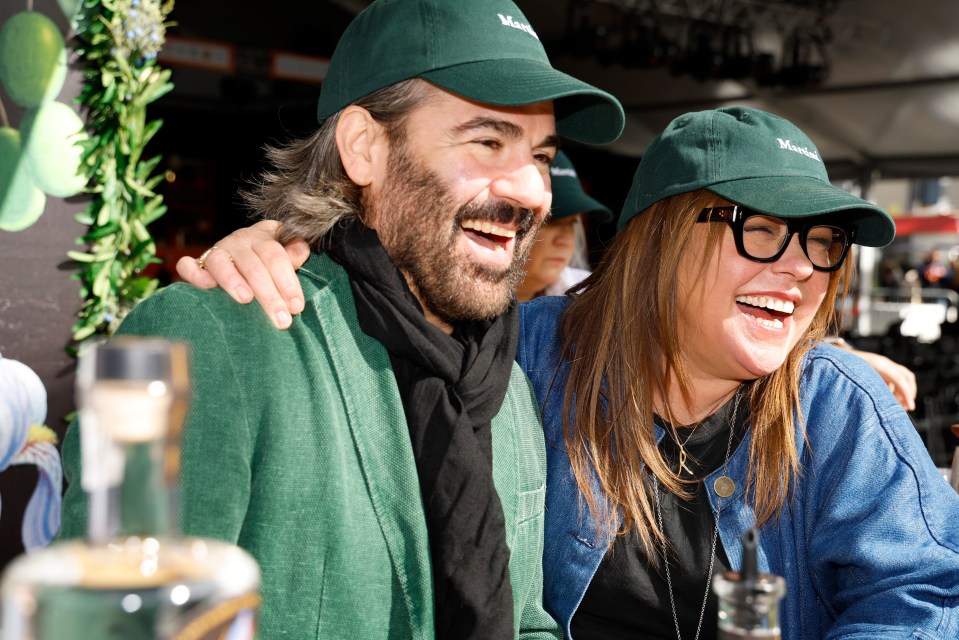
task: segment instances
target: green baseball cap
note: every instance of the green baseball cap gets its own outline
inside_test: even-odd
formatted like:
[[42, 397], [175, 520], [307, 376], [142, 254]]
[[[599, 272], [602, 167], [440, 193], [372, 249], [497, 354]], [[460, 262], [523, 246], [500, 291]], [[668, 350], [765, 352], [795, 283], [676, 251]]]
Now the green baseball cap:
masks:
[[613, 218], [613, 212], [601, 203], [585, 193], [573, 163], [563, 151], [559, 151], [550, 167], [552, 194], [551, 219], [559, 219], [582, 213], [588, 215], [598, 223], [610, 222]]
[[419, 77], [472, 101], [499, 106], [517, 106], [553, 100], [558, 132], [565, 137], [590, 144], [604, 144], [615, 140], [623, 130], [625, 119], [623, 108], [615, 97], [553, 68], [536, 33], [516, 5], [509, 0], [376, 0], [350, 23], [337, 45], [322, 86], [317, 116], [320, 122], [366, 95], [406, 79]]
[[669, 196], [701, 189], [706, 189], [732, 202], [757, 211], [784, 218], [836, 214], [855, 228], [854, 242], [866, 246], [885, 246], [895, 238], [895, 225], [890, 215], [881, 208], [857, 197], [830, 183], [825, 166], [816, 147], [802, 131], [784, 118], [756, 109], [744, 107], [731, 107], [690, 113], [675, 118], [651, 144], [641, 160], [619, 219], [619, 228], [654, 203]]

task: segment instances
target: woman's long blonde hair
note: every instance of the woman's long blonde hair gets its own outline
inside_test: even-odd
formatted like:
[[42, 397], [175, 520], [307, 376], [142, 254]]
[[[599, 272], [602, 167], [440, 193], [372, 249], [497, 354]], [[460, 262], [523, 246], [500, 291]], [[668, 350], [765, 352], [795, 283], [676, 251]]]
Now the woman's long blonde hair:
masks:
[[[663, 199], [629, 222], [613, 240], [594, 273], [570, 293], [574, 297], [560, 324], [564, 356], [569, 362], [569, 377], [564, 389], [564, 435], [577, 483], [602, 536], [622, 535], [635, 527], [648, 553], [664, 538], [656, 520], [649, 470], [668, 491], [684, 496], [686, 482], [670, 469], [657, 446], [653, 425], [654, 397], [669, 398], [669, 380], [676, 380], [682, 397], [690, 404], [692, 393], [678, 331], [678, 297], [676, 279], [700, 210], [716, 201], [716, 196], [706, 191], [696, 191]], [[840, 325], [835, 301], [840, 281], [848, 284], [852, 260], [830, 277], [827, 293], [807, 332], [778, 370], [752, 383], [749, 401], [752, 437], [746, 490], [760, 524], [776, 517], [786, 501], [800, 469], [795, 438], [795, 419], [799, 406], [799, 382], [802, 358], [820, 339]], [[710, 224], [704, 270], [727, 230], [727, 224]], [[595, 496], [590, 488], [594, 473], [603, 494]]]

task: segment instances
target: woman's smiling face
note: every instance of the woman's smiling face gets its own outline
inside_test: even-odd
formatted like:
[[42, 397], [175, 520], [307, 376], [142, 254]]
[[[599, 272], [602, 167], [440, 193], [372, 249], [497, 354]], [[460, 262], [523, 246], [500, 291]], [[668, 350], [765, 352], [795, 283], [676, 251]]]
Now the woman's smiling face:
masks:
[[[680, 266], [678, 281], [679, 334], [691, 379], [751, 380], [771, 373], [781, 366], [790, 352], [809, 328], [828, 290], [831, 274], [815, 270], [801, 248], [798, 234], [791, 239], [786, 251], [775, 263], [758, 263], [738, 254], [732, 229], [723, 222], [696, 223]], [[714, 252], [707, 251], [710, 226], [721, 223], [724, 228], [722, 240]]]

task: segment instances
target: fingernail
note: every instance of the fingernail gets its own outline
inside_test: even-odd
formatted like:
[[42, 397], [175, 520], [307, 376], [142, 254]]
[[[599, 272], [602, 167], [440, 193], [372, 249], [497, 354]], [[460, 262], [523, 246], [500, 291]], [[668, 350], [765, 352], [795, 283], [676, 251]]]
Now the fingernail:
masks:
[[281, 329], [285, 329], [291, 326], [292, 322], [292, 319], [289, 313], [285, 311], [280, 311], [275, 316], [276, 320], [276, 324], [277, 328]]
[[253, 297], [252, 290], [242, 286], [237, 289], [237, 294], [241, 302], [246, 303], [252, 301]]
[[290, 300], [290, 307], [293, 314], [297, 314], [301, 313], [304, 309], [305, 306], [303, 298], [296, 297]]

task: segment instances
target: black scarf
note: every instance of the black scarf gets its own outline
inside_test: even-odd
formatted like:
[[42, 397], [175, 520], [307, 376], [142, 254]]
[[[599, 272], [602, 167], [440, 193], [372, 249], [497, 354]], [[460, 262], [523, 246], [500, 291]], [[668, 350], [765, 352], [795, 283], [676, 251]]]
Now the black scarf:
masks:
[[328, 254], [345, 268], [349, 275], [361, 329], [386, 347], [399, 388], [412, 443], [428, 528], [435, 597], [435, 628], [437, 640], [492, 640], [513, 637], [513, 601], [508, 567], [510, 551], [507, 545], [503, 509], [493, 483], [491, 421], [504, 401], [518, 339], [518, 316], [515, 305], [492, 321], [459, 323], [450, 336], [426, 320], [423, 310], [383, 248], [376, 233], [358, 222], [330, 231]]

